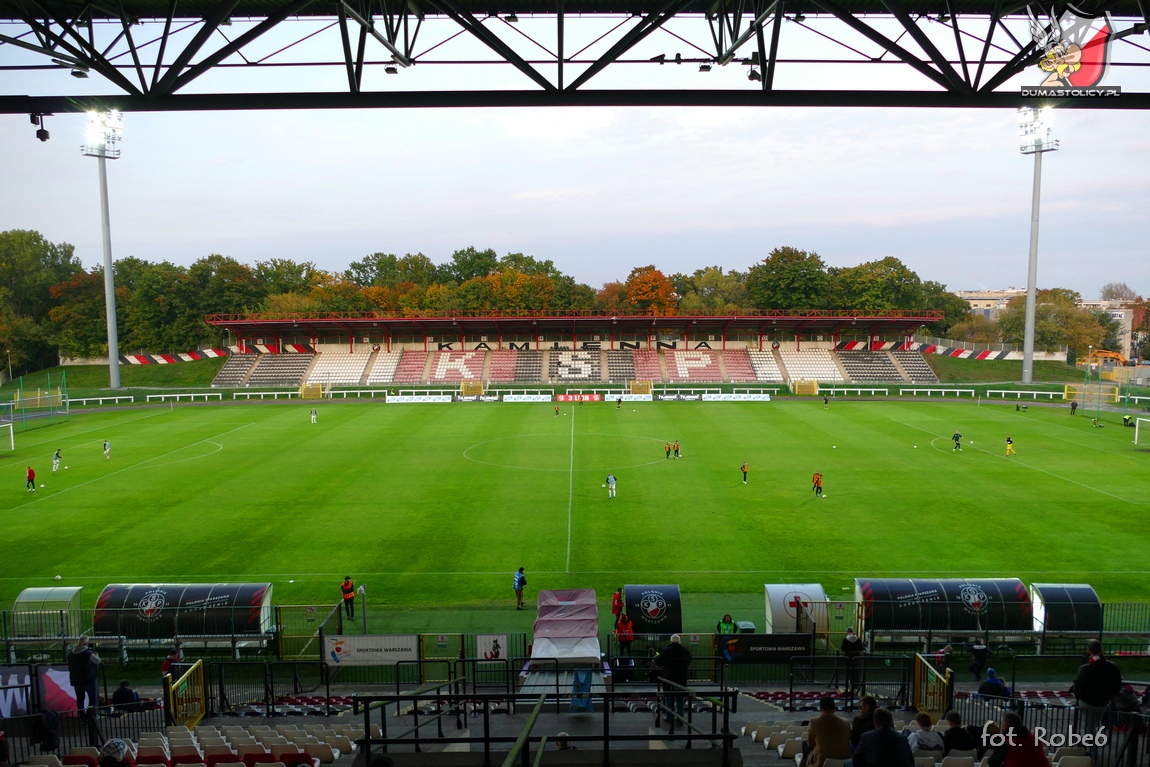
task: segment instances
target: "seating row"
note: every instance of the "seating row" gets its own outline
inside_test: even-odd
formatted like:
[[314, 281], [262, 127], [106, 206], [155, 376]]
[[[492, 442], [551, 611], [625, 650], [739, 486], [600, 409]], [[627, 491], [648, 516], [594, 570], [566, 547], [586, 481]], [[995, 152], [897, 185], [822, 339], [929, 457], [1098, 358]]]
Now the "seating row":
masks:
[[369, 351], [345, 352], [334, 352], [328, 351], [316, 354], [316, 363], [308, 376], [308, 383], [347, 385], [359, 384], [370, 361], [373, 352]]
[[212, 387], [231, 387], [238, 386], [258, 360], [258, 355], [250, 354], [236, 354], [229, 356], [212, 382]]
[[929, 365], [918, 351], [896, 351], [892, 353], [912, 382], [937, 383], [939, 379]]
[[879, 382], [902, 381], [902, 376], [886, 352], [856, 351], [839, 351], [838, 356], [851, 381], [858, 382]]
[[755, 382], [759, 380], [751, 362], [748, 350], [744, 349], [730, 349], [723, 352], [723, 358], [728, 378], [731, 383], [744, 383]]
[[550, 352], [549, 377], [552, 382], [563, 381], [601, 381], [601, 352], [588, 350], [559, 350]]
[[608, 366], [608, 379], [614, 382], [628, 382], [636, 379], [634, 359], [631, 350], [609, 350], [607, 354]]
[[779, 350], [779, 354], [790, 380], [810, 380], [822, 382], [843, 382], [844, 380], [829, 350], [819, 349], [800, 351], [787, 349]]
[[371, 366], [366, 383], [370, 385], [391, 383], [394, 379], [396, 371], [403, 353], [394, 350], [393, 352], [380, 352]]
[[255, 365], [248, 379], [248, 386], [299, 386], [302, 382], [304, 376], [314, 359], [315, 355], [302, 353], [289, 353], [285, 354], [260, 354]]

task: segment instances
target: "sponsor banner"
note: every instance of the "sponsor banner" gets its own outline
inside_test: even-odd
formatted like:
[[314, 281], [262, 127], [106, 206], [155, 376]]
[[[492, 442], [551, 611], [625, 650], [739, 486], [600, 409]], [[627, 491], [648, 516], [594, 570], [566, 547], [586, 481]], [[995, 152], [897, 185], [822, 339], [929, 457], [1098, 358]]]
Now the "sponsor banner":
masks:
[[457, 402], [499, 402], [500, 398], [495, 395], [484, 395], [482, 396], [458, 396], [456, 399]]
[[549, 394], [508, 394], [503, 396], [503, 402], [525, 403], [532, 402], [550, 402], [553, 396]]
[[[652, 402], [654, 399], [652, 394], [631, 394], [630, 393], [621, 395], [622, 402]], [[617, 400], [621, 397], [617, 395], [611, 399], [618, 401]]]
[[29, 692], [32, 684], [31, 665], [0, 665], [0, 719], [4, 719], [27, 715], [30, 711]]
[[766, 402], [771, 401], [771, 395], [767, 393], [724, 393], [720, 394], [702, 394], [702, 400], [711, 402], [716, 401], [743, 401]]
[[452, 395], [423, 395], [419, 396], [405, 395], [388, 395], [386, 399], [386, 404], [412, 404], [435, 403], [448, 403], [452, 401]]
[[489, 660], [499, 660], [509, 657], [507, 651], [508, 643], [507, 634], [478, 634], [476, 637], [476, 644], [477, 654], [483, 658]]
[[393, 665], [399, 661], [419, 660], [419, 635], [357, 635], [330, 637], [324, 637], [323, 657], [328, 666], [346, 665], [350, 666], [361, 665]]
[[657, 400], [662, 401], [700, 401], [704, 395], [696, 394], [662, 394], [657, 396]]
[[679, 585], [625, 585], [624, 590], [625, 613], [633, 620], [635, 634], [667, 634], [680, 633], [682, 629], [682, 606]]
[[560, 402], [597, 402], [603, 400], [603, 395], [598, 393], [578, 393], [576, 394], [559, 394], [555, 395], [555, 401]]
[[716, 653], [731, 663], [788, 663], [794, 655], [813, 655], [812, 635], [808, 634], [737, 634], [716, 636]]

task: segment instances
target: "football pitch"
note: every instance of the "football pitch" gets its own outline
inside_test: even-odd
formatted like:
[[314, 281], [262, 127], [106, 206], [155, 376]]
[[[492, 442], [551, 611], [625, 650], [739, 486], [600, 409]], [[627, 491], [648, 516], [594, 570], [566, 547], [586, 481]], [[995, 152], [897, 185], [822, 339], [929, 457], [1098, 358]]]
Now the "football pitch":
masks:
[[[861, 401], [779, 400], [768, 403], [642, 403], [617, 409], [615, 403], [553, 404], [463, 404], [387, 405], [380, 402], [323, 402], [312, 425], [307, 403], [133, 409], [73, 414], [69, 422], [17, 433], [17, 451], [1, 453], [0, 607], [28, 586], [83, 585], [86, 607], [109, 582], [271, 581], [277, 604], [335, 604], [344, 574], [366, 584], [369, 605], [399, 613], [508, 608], [513, 570], [526, 567], [530, 602], [540, 588], [593, 587], [603, 599], [624, 582], [680, 584], [685, 603], [712, 605], [757, 605], [761, 622], [763, 583], [821, 582], [831, 595], [853, 585], [853, 577], [1020, 577], [1026, 582], [1091, 583], [1106, 602], [1148, 599], [1150, 452], [1137, 449], [1112, 413], [1102, 430], [1064, 408], [959, 402]], [[24, 471], [31, 464], [45, 488], [25, 492]], [[810, 486], [813, 472], [823, 473], [825, 498], [815, 498]], [[609, 471], [618, 478], [618, 497], [611, 501], [603, 484]], [[68, 469], [52, 474], [51, 455], [59, 447]], [[664, 458], [664, 443], [679, 440], [682, 458]], [[1017, 456], [1004, 457], [1006, 435], [1013, 436]], [[953, 451], [954, 430], [963, 433], [962, 452]], [[740, 464], [749, 462], [749, 483], [743, 485]], [[101, 452], [105, 438], [113, 445], [109, 460]]]

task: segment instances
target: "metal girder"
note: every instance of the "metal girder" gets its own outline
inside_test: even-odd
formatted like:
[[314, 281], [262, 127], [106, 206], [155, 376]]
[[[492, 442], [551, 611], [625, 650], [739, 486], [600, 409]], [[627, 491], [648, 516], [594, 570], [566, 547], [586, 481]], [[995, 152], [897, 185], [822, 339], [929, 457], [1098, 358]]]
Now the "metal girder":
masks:
[[883, 4], [896, 18], [912, 38], [934, 63], [949, 85], [948, 89], [963, 92], [971, 90], [971, 86], [961, 78], [938, 49], [913, 19], [909, 15], [898, 0], [882, 0]]
[[916, 56], [860, 20], [832, 0], [810, 0], [813, 4], [838, 18], [850, 27], [895, 56], [942, 87], [951, 90], [951, 85], [946, 77], [930, 67]]
[[79, 66], [83, 64], [78, 59], [54, 49], [49, 48], [5, 35], [0, 33], [0, 42], [54, 58], [73, 66]]
[[614, 45], [568, 86], [565, 90], [574, 91], [604, 69], [621, 55], [668, 21], [689, 4], [692, 0], [669, 0], [660, 10], [650, 13], [636, 26], [629, 31]]
[[240, 0], [222, 0], [210, 14], [205, 19], [203, 25], [181, 53], [176, 58], [165, 73], [156, 84], [153, 89], [154, 95], [169, 95], [175, 91], [174, 85], [180, 74], [207, 41], [215, 32], [223, 21], [227, 20]]
[[772, 90], [777, 62], [778, 47], [781, 30], [781, 22], [784, 17], [785, 7], [784, 0], [778, 0], [772, 27], [771, 41], [767, 64], [763, 76], [764, 90]]
[[428, 4], [438, 9], [449, 16], [458, 24], [466, 29], [493, 50], [539, 85], [546, 91], [557, 91], [556, 86], [485, 26], [477, 20], [468, 12], [461, 8], [455, 0], [427, 0]]
[[345, 13], [359, 24], [364, 31], [379, 41], [392, 55], [394, 61], [402, 66], [407, 67], [411, 65], [409, 56], [397, 48], [392, 41], [379, 33], [371, 22], [345, 2], [340, 2], [340, 13]]
[[[67, 50], [86, 68], [95, 70], [126, 91], [131, 94], [138, 95], [142, 92], [105, 59], [103, 55], [97, 50], [90, 39], [86, 40], [76, 31], [73, 23], [53, 17], [39, 2], [33, 2], [45, 22], [26, 16], [21, 19], [44, 41], [51, 41]], [[49, 24], [55, 22], [75, 42], [74, 46], [65, 35], [54, 33]], [[89, 24], [89, 35], [92, 29]]]
[[721, 51], [717, 59], [717, 64], [721, 66], [725, 66], [733, 60], [739, 48], [747, 42], [755, 32], [775, 11], [779, 2], [773, 2], [757, 16], [745, 32], [736, 39], [732, 41], [725, 51]]
[[[0, 96], [0, 114], [67, 113], [114, 108], [124, 112], [230, 111], [288, 109], [410, 108], [459, 108], [635, 106], [696, 107], [873, 107], [906, 108], [981, 108], [1012, 109], [1039, 103], [1039, 99], [1026, 99], [1016, 92], [975, 92], [963, 94], [948, 92], [807, 90], [763, 91], [756, 89], [740, 91], [697, 90], [657, 91], [614, 90], [558, 91], [475, 91], [334, 93], [184, 94], [146, 97], [121, 95], [66, 97]], [[1118, 98], [1042, 99], [1040, 103], [1064, 109], [1150, 110], [1150, 93], [1124, 93]]]

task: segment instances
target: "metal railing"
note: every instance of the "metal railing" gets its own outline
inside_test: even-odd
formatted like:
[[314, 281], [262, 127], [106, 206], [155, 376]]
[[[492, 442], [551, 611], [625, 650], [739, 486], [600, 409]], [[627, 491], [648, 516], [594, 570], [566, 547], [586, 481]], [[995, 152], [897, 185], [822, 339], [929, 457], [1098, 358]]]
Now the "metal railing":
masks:
[[939, 671], [922, 654], [916, 654], [914, 658], [913, 705], [918, 711], [929, 713], [936, 722], [952, 707], [954, 688], [953, 670], [947, 668]]
[[164, 698], [170, 723], [174, 725], [184, 725], [191, 729], [207, 714], [208, 708], [207, 695], [204, 680], [204, 662], [200, 660], [195, 662], [189, 670], [175, 681], [170, 674], [164, 677]]
[[[54, 736], [47, 734], [45, 720], [51, 721], [52, 716], [42, 717], [38, 714], [10, 717], [0, 720], [0, 730], [4, 730], [10, 749], [10, 764], [26, 763], [31, 756], [46, 753], [66, 754], [74, 748], [101, 746], [106, 739], [116, 737], [138, 741], [141, 732], [161, 731], [165, 724], [165, 711], [159, 707], [128, 711], [111, 706], [90, 709], [84, 716], [75, 711], [56, 714]], [[45, 737], [54, 738], [57, 747], [53, 749], [45, 748]]]

